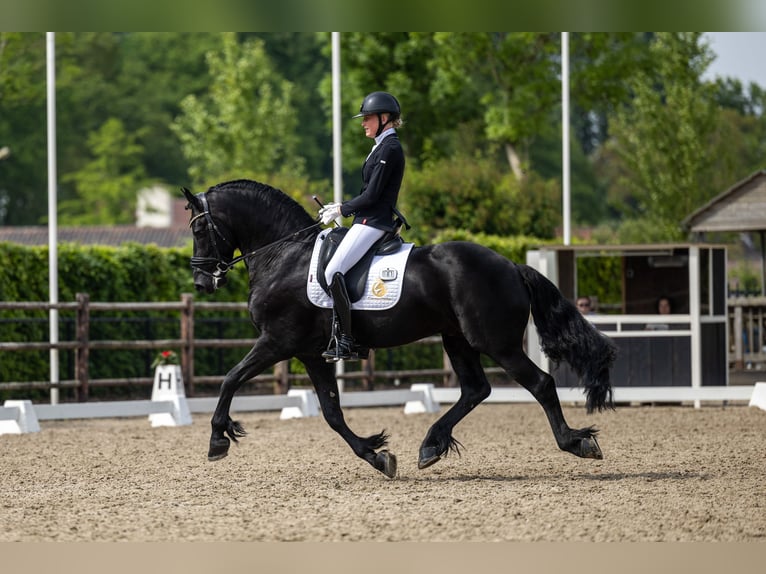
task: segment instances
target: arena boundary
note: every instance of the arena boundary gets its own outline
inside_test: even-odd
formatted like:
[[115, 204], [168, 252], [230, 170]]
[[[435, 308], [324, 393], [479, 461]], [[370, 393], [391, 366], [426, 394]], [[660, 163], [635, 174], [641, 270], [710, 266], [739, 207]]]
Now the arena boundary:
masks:
[[[730, 401], [750, 401], [756, 393], [757, 386], [759, 395], [766, 390], [761, 391], [759, 385], [766, 387], [766, 383], [757, 383], [753, 385], [688, 387], [613, 387], [615, 403], [664, 403], [693, 402], [697, 407], [701, 402]], [[485, 402], [499, 402], [503, 403], [530, 402], [534, 400], [530, 393], [521, 387], [494, 388]], [[581, 388], [567, 388], [559, 387], [557, 391], [561, 403], [585, 404], [585, 397]], [[438, 388], [434, 390], [434, 398], [440, 402], [454, 402], [458, 399], [460, 392], [459, 388]]]
[[[190, 413], [209, 413], [214, 411], [218, 398], [185, 398], [182, 385], [177, 385], [171, 393], [153, 393], [153, 400], [141, 400], [62, 404], [54, 405], [34, 404], [30, 401], [6, 401], [0, 409], [0, 434], [19, 434], [40, 431], [39, 420], [55, 420], [148, 416], [152, 426], [175, 426], [191, 424]], [[748, 405], [766, 410], [766, 382], [758, 382], [753, 385], [694, 387], [618, 387], [613, 390], [616, 403], [693, 403], [696, 408], [703, 402], [748, 401]], [[341, 393], [341, 406], [349, 408], [396, 406], [403, 405], [406, 414], [439, 412], [442, 403], [455, 403], [461, 394], [459, 388], [437, 388], [430, 384], [412, 384], [411, 389], [349, 392]], [[321, 411], [314, 389], [292, 389], [285, 395], [238, 396], [233, 399], [231, 411], [236, 412], [265, 411], [280, 411], [280, 419], [318, 416]], [[521, 387], [494, 388], [485, 403], [524, 403], [535, 402], [531, 394]], [[561, 404], [584, 404], [585, 397], [580, 388], [557, 388]]]

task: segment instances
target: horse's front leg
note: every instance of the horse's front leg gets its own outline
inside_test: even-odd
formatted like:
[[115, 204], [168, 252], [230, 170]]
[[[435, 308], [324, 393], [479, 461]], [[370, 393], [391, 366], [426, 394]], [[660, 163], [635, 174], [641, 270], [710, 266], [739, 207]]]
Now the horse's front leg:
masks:
[[395, 478], [397, 471], [397, 461], [395, 455], [383, 447], [387, 444], [388, 437], [385, 431], [364, 438], [357, 435], [349, 428], [345, 420], [340, 404], [339, 390], [334, 373], [334, 365], [327, 363], [319, 357], [301, 357], [317, 393], [323, 416], [330, 427], [344, 439], [356, 455], [365, 460], [376, 469], [390, 478]]
[[209, 461], [219, 460], [227, 456], [230, 447], [231, 441], [238, 442], [238, 438], [245, 436], [246, 432], [240, 423], [231, 419], [230, 414], [230, 407], [235, 394], [244, 382], [256, 376], [269, 366], [274, 364], [280, 359], [269, 352], [266, 343], [259, 338], [255, 345], [241, 361], [226, 374], [221, 386], [218, 402], [211, 421], [211, 433], [208, 456]]

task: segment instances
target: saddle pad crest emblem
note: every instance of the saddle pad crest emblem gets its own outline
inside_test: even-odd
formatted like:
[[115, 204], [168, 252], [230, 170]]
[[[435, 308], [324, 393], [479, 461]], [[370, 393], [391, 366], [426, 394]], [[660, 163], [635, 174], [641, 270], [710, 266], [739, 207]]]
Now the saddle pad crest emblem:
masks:
[[380, 279], [383, 281], [392, 281], [397, 279], [398, 275], [398, 270], [387, 267], [380, 271]]
[[386, 285], [381, 279], [377, 279], [372, 285], [371, 290], [371, 294], [376, 297], [379, 298], [383, 297], [387, 294], [387, 290]]

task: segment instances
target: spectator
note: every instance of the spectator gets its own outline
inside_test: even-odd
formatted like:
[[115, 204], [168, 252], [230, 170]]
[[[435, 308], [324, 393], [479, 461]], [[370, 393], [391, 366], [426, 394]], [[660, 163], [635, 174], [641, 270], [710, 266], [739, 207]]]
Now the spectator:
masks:
[[588, 296], [579, 296], [576, 301], [576, 305], [579, 311], [584, 315], [594, 315], [595, 313], [592, 307], [592, 299]]
[[657, 301], [656, 305], [656, 309], [658, 314], [663, 314], [663, 315], [672, 313], [672, 303], [669, 297], [665, 296], [661, 296]]
[[[667, 296], [662, 295], [658, 298], [655, 305], [656, 312], [661, 315], [667, 315], [672, 314], [672, 300]], [[671, 325], [664, 323], [652, 323], [646, 325], [646, 329], [651, 330], [669, 330]]]

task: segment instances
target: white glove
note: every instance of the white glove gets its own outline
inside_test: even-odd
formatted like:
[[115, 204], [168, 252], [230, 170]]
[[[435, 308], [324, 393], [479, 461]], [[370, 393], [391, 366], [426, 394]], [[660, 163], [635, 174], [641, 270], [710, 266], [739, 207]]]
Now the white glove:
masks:
[[323, 225], [326, 225], [333, 221], [342, 218], [341, 209], [341, 203], [332, 203], [326, 205], [319, 210], [319, 216]]

